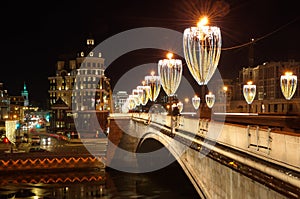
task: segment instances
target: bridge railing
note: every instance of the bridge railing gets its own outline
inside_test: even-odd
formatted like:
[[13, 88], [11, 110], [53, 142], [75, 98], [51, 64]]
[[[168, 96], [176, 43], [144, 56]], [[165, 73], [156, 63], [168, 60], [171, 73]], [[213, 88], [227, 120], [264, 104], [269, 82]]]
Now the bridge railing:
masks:
[[300, 134], [275, 130], [269, 128], [261, 127], [257, 125], [241, 125], [221, 122], [209, 119], [189, 118], [182, 116], [173, 116], [173, 122], [171, 116], [160, 114], [135, 113], [131, 116], [145, 121], [147, 125], [153, 123], [169, 127], [174, 130], [178, 131], [187, 132], [193, 136], [199, 136], [203, 138], [228, 147], [234, 148], [240, 151], [263, 159], [292, 169], [300, 173]]

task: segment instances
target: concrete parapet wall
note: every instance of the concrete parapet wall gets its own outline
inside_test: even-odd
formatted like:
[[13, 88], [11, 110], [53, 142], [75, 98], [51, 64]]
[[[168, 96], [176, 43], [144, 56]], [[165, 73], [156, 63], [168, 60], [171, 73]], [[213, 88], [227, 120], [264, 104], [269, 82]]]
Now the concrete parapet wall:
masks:
[[[300, 172], [300, 134], [274, 131], [274, 132], [270, 129], [257, 128], [257, 126], [245, 126], [227, 123], [223, 123], [207, 119], [191, 118], [178, 117], [177, 123], [178, 121], [177, 129], [189, 132], [194, 134], [217, 142], [222, 144], [242, 151], [285, 166], [296, 170]], [[138, 115], [134, 115], [146, 120], [152, 119], [150, 121], [171, 127], [171, 117], [166, 115], [151, 114], [151, 116], [147, 114], [140, 114]]]
[[[297, 176], [300, 169], [300, 136], [294, 133], [278, 132], [255, 126], [245, 126], [215, 121], [206, 119], [178, 117], [156, 114], [149, 115], [140, 113], [137, 115], [133, 114], [133, 116], [147, 122], [143, 124], [149, 124], [167, 127], [175, 134], [187, 139], [203, 147], [227, 158], [233, 162], [227, 161], [225, 165], [221, 164], [210, 158], [204, 155], [200, 155], [199, 151], [192, 149], [187, 149], [181, 157], [176, 157], [184, 170], [196, 187], [201, 187], [202, 193], [206, 198], [230, 198], [233, 196], [236, 198], [262, 198], [285, 198], [284, 196], [260, 183], [250, 179], [246, 176], [233, 170], [234, 167], [240, 167], [236, 163], [240, 163], [247, 167], [252, 168], [260, 172], [264, 175], [268, 175], [296, 187], [296, 192], [299, 192], [300, 180]], [[169, 144], [163, 142], [163, 138], [157, 139], [157, 131], [153, 138], [161, 142], [168, 148]], [[267, 162], [280, 166], [283, 170], [273, 167], [269, 167]], [[241, 152], [242, 155], [228, 151], [224, 147], [232, 150]], [[286, 171], [297, 173], [296, 175], [289, 175]], [[177, 150], [175, 145], [168, 150]], [[151, 137], [151, 133], [146, 136]], [[228, 164], [234, 165], [232, 168]], [[163, 137], [167, 135], [160, 135]], [[176, 152], [171, 153], [176, 154]]]

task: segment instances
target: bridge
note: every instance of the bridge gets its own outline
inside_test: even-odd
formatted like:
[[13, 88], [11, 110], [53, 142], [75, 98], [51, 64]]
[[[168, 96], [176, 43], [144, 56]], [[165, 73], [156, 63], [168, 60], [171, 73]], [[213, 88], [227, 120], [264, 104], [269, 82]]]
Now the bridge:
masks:
[[[300, 198], [300, 133], [285, 131], [281, 128], [275, 128], [268, 126], [224, 121], [221, 116], [209, 119], [205, 118], [182, 116], [171, 116], [163, 114], [132, 113], [130, 114], [111, 114], [109, 118], [110, 126], [110, 131], [108, 135], [109, 141], [107, 152], [107, 165], [117, 169], [132, 172], [144, 172], [153, 171], [168, 165], [174, 161], [178, 162], [194, 186], [201, 198]], [[117, 145], [123, 141], [123, 146], [119, 149]]]

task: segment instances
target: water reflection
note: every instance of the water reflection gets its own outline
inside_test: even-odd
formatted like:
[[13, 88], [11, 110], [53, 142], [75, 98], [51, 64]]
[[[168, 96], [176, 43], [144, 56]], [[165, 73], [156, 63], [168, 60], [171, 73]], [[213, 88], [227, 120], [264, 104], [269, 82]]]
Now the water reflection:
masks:
[[1, 177], [0, 184], [0, 198], [3, 199], [13, 198], [32, 199], [75, 199], [77, 198], [92, 199], [102, 198], [100, 199], [123, 198], [143, 198], [148, 199], [159, 198], [170, 199], [197, 198], [199, 197], [192, 185], [176, 162], [161, 170], [142, 174], [121, 172], [107, 167], [106, 170], [74, 171], [70, 172], [36, 173], [17, 173]]

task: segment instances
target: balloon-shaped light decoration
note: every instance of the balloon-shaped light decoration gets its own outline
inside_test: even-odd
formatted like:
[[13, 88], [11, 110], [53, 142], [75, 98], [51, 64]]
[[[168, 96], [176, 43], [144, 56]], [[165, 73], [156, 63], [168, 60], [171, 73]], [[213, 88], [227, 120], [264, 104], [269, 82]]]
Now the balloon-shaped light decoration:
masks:
[[182, 61], [178, 59], [172, 59], [173, 55], [172, 53], [168, 53], [167, 56], [168, 59], [159, 60], [158, 65], [158, 73], [160, 78], [161, 84], [162, 87], [168, 96], [173, 96], [177, 90], [179, 86], [181, 80], [182, 74]]
[[211, 93], [213, 92], [209, 92], [209, 93], [205, 95], [205, 99], [206, 103], [209, 108], [212, 108], [215, 102], [215, 95]]
[[178, 110], [179, 108], [179, 113], [181, 113], [183, 109], [183, 103], [179, 101], [177, 104]]
[[252, 81], [248, 81], [246, 85], [243, 85], [243, 94], [245, 99], [248, 104], [251, 104], [253, 101], [255, 97], [256, 93], [256, 85], [254, 85]]
[[141, 83], [144, 85], [140, 86], [137, 86], [137, 87], [138, 90], [142, 90], [142, 93], [140, 97], [141, 97], [140, 100], [141, 98], [141, 103], [144, 107], [146, 105], [149, 99], [150, 95], [150, 86], [146, 86], [144, 81]]
[[136, 106], [139, 106], [141, 103], [141, 95], [142, 91], [137, 89], [133, 89], [132, 92], [132, 94], [136, 102]]
[[297, 77], [295, 74], [294, 76], [292, 72], [286, 72], [285, 75], [281, 75], [280, 82], [281, 89], [283, 96], [284, 94], [285, 99], [290, 100], [293, 96], [296, 90], [297, 84]]
[[185, 29], [183, 37], [183, 45], [184, 55], [188, 68], [192, 75], [199, 85], [206, 85], [209, 81], [213, 75], [217, 67], [220, 58], [221, 50], [221, 35], [220, 28], [215, 26], [207, 26], [208, 19], [205, 17], [200, 20], [196, 27], [192, 27]]
[[192, 99], [192, 103], [194, 108], [197, 110], [199, 108], [200, 104], [200, 96], [199, 98], [196, 94]]
[[156, 76], [153, 74], [155, 74], [153, 70], [151, 73], [151, 76], [145, 76], [145, 85], [150, 86], [150, 100], [154, 102], [157, 98], [159, 94], [161, 86], [160, 80], [160, 76]]
[[134, 110], [132, 109], [136, 108], [136, 100], [134, 96], [133, 95], [129, 95], [126, 101], [126, 103], [128, 107], [129, 110]]

